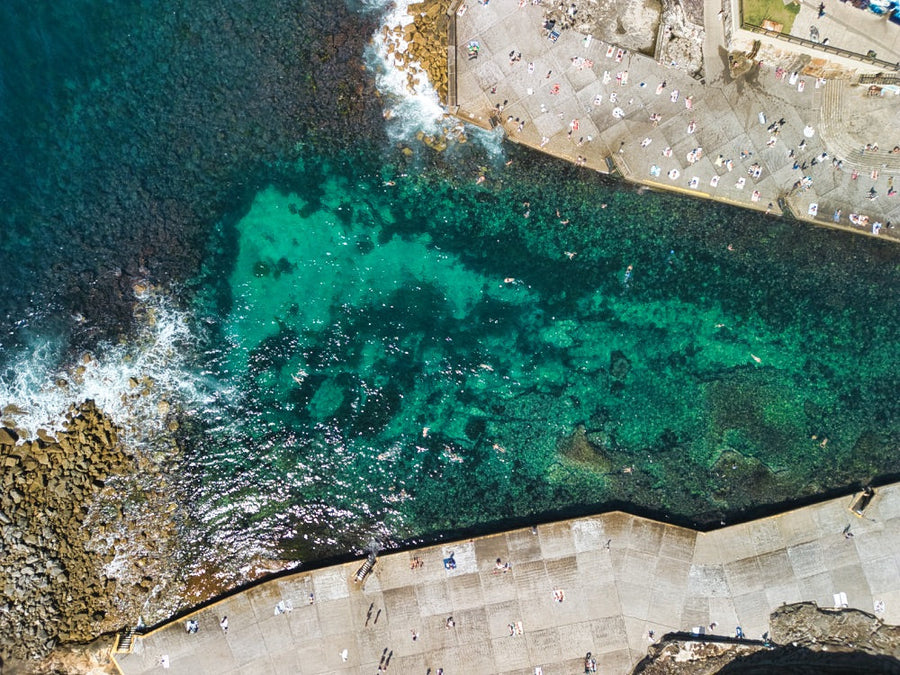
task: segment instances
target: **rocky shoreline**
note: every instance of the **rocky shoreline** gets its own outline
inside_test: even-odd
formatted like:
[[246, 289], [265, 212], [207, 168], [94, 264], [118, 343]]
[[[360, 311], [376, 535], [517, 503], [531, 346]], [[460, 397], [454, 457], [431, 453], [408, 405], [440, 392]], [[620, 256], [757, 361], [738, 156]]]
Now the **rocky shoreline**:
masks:
[[811, 601], [784, 606], [770, 615], [770, 641], [756, 640], [735, 641], [697, 638], [686, 640], [679, 636], [665, 638], [650, 648], [648, 655], [632, 671], [641, 675], [711, 675], [715, 673], [757, 673], [762, 672], [843, 673], [900, 672], [900, 626], [886, 624], [874, 615], [855, 609], [835, 609], [821, 608]]
[[391, 26], [383, 25], [381, 31], [389, 55], [393, 60], [395, 66], [405, 71], [409, 88], [414, 89], [424, 75], [437, 92], [441, 101], [446, 104], [448, 92], [448, 33], [449, 19], [447, 15], [450, 5], [450, 0], [426, 0], [422, 2], [412, 3], [407, 6], [407, 15], [413, 19], [410, 23]]
[[3, 467], [0, 497], [0, 576], [4, 580], [0, 590], [0, 662], [14, 672], [47, 672], [60, 657], [39, 662], [60, 644], [85, 642], [133, 623], [142, 612], [149, 611], [148, 619], [161, 618], [172, 610], [160, 598], [164, 587], [168, 598], [177, 596], [176, 541], [173, 512], [159, 465], [122, 443], [121, 433], [91, 400], [69, 410], [64, 430], [53, 435], [41, 430], [36, 439], [26, 439], [9, 421], [20, 410], [5, 408], [0, 429], [0, 461]]

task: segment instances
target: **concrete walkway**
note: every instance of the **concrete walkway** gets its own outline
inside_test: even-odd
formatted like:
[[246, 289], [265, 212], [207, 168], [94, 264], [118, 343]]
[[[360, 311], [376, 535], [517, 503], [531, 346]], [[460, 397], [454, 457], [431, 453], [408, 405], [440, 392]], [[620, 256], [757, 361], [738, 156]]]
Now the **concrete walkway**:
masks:
[[[815, 223], [900, 239], [900, 179], [900, 155], [887, 152], [900, 142], [895, 132], [900, 96], [866, 97], [866, 87], [850, 87], [762, 64], [737, 80], [728, 75], [723, 22], [716, 14], [722, 4], [709, 0], [706, 5], [704, 59], [707, 81], [704, 85], [681, 70], [663, 66], [649, 58], [565, 29], [554, 41], [542, 27], [543, 7], [511, 0], [492, 0], [487, 6], [473, 1], [457, 22], [457, 117], [485, 127], [500, 123], [510, 140], [599, 171], [608, 171], [608, 157], [624, 177], [633, 182], [778, 214], [780, 199], [796, 217]], [[867, 143], [879, 145], [875, 158], [861, 151]], [[468, 58], [468, 44], [478, 44], [477, 57]], [[837, 95], [826, 99], [826, 91], [841, 86]]]
[[[900, 25], [889, 22], [886, 15], [877, 15], [868, 10], [862, 10], [855, 7], [849, 2], [842, 2], [835, 0], [800, 0], [800, 10], [791, 28], [790, 34], [797, 37], [818, 42], [826, 39], [828, 44], [862, 54], [872, 49], [883, 60], [894, 63], [900, 59]], [[825, 15], [819, 16], [819, 3], [825, 4]]]
[[[760, 639], [771, 611], [785, 602], [814, 601], [824, 608], [843, 604], [874, 613], [888, 623], [900, 623], [900, 483], [880, 489], [861, 519], [849, 511], [851, 498], [838, 499], [705, 534], [617, 512], [383, 556], [363, 586], [352, 580], [360, 562], [301, 573], [271, 581], [223, 600], [191, 616], [200, 625], [197, 633], [188, 635], [182, 619], [135, 640], [132, 653], [114, 655], [123, 673], [250, 674], [375, 673], [389, 656], [389, 673], [468, 675], [496, 673], [549, 675], [582, 672], [585, 652], [591, 651], [601, 673], [627, 674], [646, 653], [652, 629], [655, 639], [672, 630], [734, 635], [739, 625], [748, 639]], [[442, 562], [453, 553], [456, 569], [446, 569]], [[496, 558], [512, 566], [508, 571], [496, 570]], [[228, 633], [219, 627], [221, 617], [228, 616]], [[279, 603], [290, 611], [276, 613]]]

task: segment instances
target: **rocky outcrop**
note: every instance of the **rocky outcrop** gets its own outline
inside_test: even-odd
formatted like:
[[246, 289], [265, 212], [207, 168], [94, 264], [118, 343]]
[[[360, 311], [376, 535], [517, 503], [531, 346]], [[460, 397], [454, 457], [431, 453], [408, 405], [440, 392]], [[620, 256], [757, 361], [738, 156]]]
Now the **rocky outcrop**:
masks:
[[446, 103], [448, 94], [448, 35], [449, 19], [447, 14], [450, 4], [449, 0], [427, 0], [408, 5], [407, 11], [413, 22], [404, 25], [384, 26], [382, 32], [389, 55], [393, 58], [395, 65], [406, 71], [408, 86], [413, 90], [419, 81], [427, 77], [437, 92], [442, 102]]
[[112, 635], [107, 635], [85, 644], [65, 645], [57, 648], [39, 662], [28, 664], [28, 671], [34, 675], [57, 675], [61, 673], [68, 675], [120, 675], [121, 671], [113, 663], [111, 654], [115, 646], [116, 636]]
[[[8, 665], [33, 663], [61, 643], [85, 642], [98, 635], [133, 623], [161, 578], [174, 577], [173, 540], [158, 474], [151, 463], [119, 440], [120, 432], [90, 400], [69, 412], [64, 430], [53, 437], [45, 432], [32, 440], [23, 440], [20, 433], [11, 428], [0, 429], [0, 633], [0, 661]], [[153, 532], [140, 511], [153, 513]]]
[[604, 451], [602, 444], [593, 443], [584, 425], [578, 425], [571, 437], [564, 438], [558, 445], [558, 450], [561, 457], [586, 469], [601, 474], [611, 471], [612, 463]]
[[807, 647], [814, 647], [830, 651], [847, 651], [862, 652], [872, 655], [887, 655], [900, 659], [900, 626], [885, 624], [875, 615], [855, 609], [834, 610], [819, 608], [814, 602], [785, 605], [770, 616], [771, 637], [776, 643]]
[[853, 673], [866, 674], [874, 672], [894, 673], [900, 671], [900, 626], [887, 625], [874, 615], [855, 609], [821, 609], [814, 603], [808, 602], [782, 606], [770, 616], [770, 641], [708, 641], [676, 639], [664, 639], [651, 647], [648, 656], [634, 668], [635, 675], [711, 675], [715, 673], [748, 674], [766, 672], [823, 674], [830, 673], [845, 675]]
[[653, 54], [660, 20], [661, 4], [659, 0], [576, 0], [563, 3], [545, 3], [544, 22], [554, 22], [554, 30], [561, 31], [571, 29], [583, 35], [590, 35], [599, 40], [622, 47], [630, 51], [642, 53], [649, 56]]
[[705, 38], [705, 31], [702, 26], [702, 16], [699, 25], [692, 22], [688, 16], [685, 6], [678, 0], [667, 0], [663, 5], [662, 18], [663, 28], [656, 56], [659, 63], [666, 66], [683, 70], [698, 77], [703, 75], [703, 46]]

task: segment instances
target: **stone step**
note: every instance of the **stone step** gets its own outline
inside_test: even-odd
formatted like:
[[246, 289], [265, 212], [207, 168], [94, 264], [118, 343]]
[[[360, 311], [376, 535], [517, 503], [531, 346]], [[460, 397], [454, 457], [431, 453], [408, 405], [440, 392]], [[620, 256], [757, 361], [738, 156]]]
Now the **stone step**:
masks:
[[131, 653], [133, 646], [133, 640], [135, 631], [134, 628], [127, 628], [119, 633], [114, 652], [117, 653], [124, 654]]
[[864, 151], [855, 140], [849, 137], [844, 126], [845, 96], [846, 82], [839, 79], [827, 81], [820, 116], [820, 133], [831, 155], [843, 161], [845, 169], [855, 169], [866, 172], [870, 172], [875, 169], [893, 174], [900, 174], [900, 156], [886, 154], [883, 149], [877, 153]]

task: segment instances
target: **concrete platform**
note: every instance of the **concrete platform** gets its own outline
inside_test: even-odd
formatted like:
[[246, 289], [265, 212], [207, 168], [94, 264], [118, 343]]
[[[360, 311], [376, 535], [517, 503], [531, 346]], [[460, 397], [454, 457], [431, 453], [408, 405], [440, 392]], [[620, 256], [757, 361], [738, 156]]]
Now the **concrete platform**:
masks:
[[[733, 635], [739, 625], [748, 639], [758, 639], [766, 631], [769, 613], [782, 604], [811, 600], [826, 608], [840, 603], [876, 614], [888, 623], [900, 623], [900, 483], [881, 488], [861, 518], [850, 512], [851, 498], [838, 499], [705, 534], [619, 512], [549, 524], [381, 557], [363, 586], [352, 579], [361, 561], [284, 577], [237, 594], [134, 640], [132, 653], [114, 655], [122, 673], [265, 674], [376, 673], [389, 657], [389, 673], [458, 675], [502, 673], [529, 675], [582, 672], [585, 652], [593, 652], [600, 673], [627, 674], [645, 654], [652, 638], [674, 630]], [[183, 623], [188, 617], [200, 623], [198, 633], [188, 634]], [[456, 569], [446, 569], [442, 561], [453, 553]], [[511, 564], [509, 571], [496, 570], [496, 558]], [[227, 615], [227, 633], [218, 623]], [[277, 613], [279, 602], [291, 610]]]
[[[544, 7], [514, 0], [493, 0], [487, 5], [471, 1], [464, 15], [456, 18], [456, 116], [487, 128], [499, 122], [510, 140], [605, 173], [610, 158], [625, 180], [780, 215], [782, 203], [799, 220], [900, 240], [900, 169], [900, 152], [890, 152], [900, 141], [896, 133], [900, 110], [900, 95], [867, 96], [868, 88], [777, 69], [765, 61], [739, 79], [732, 79], [727, 68], [726, 28], [716, 11], [723, 4], [709, 0], [705, 7], [704, 77], [701, 82], [680, 69], [566, 29], [553, 41], [542, 26]], [[478, 44], [477, 57], [469, 58], [468, 44]], [[776, 133], [769, 129], [773, 122], [782, 122]], [[878, 145], [878, 152], [865, 151], [866, 146]], [[850, 214], [864, 216], [851, 223]]]

